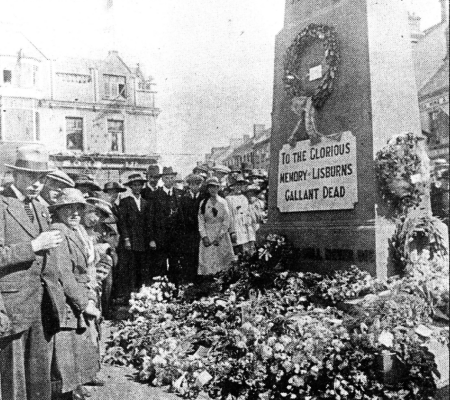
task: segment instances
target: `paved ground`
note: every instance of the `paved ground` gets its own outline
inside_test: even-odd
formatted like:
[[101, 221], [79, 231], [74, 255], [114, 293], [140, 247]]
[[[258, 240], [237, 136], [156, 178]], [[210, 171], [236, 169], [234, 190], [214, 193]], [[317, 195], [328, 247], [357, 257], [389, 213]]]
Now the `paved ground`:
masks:
[[[95, 400], [179, 400], [180, 398], [161, 389], [152, 387], [146, 384], [135, 382], [133, 376], [134, 371], [132, 368], [103, 365], [99, 377], [107, 383], [102, 387], [89, 387], [92, 395], [88, 399]], [[108, 338], [111, 330], [108, 322], [105, 322], [102, 331], [103, 335], [102, 352], [104, 355], [105, 348], [104, 340]]]
[[166, 392], [158, 388], [154, 388], [134, 381], [132, 375], [134, 371], [128, 368], [121, 367], [103, 366], [100, 377], [106, 381], [106, 385], [103, 387], [99, 387], [91, 388], [92, 395], [89, 399], [96, 400], [175, 400], [175, 399], [179, 400], [180, 398], [172, 394]]

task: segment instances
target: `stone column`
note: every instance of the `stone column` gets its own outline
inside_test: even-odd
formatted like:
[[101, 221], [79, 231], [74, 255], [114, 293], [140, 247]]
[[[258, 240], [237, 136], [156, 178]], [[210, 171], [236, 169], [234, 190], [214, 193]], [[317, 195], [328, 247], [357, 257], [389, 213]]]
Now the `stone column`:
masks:
[[[374, 165], [374, 156], [393, 135], [407, 131], [421, 134], [418, 100], [412, 58], [408, 17], [402, 1], [396, 0], [286, 0], [285, 28], [278, 34], [276, 41], [270, 171], [269, 220], [262, 232], [284, 233], [300, 251], [300, 265], [306, 269], [326, 271], [355, 264], [380, 277], [387, 277], [389, 268], [388, 242], [395, 228], [385, 205], [378, 193]], [[291, 100], [286, 93], [283, 82], [285, 53], [297, 34], [311, 23], [324, 24], [335, 28], [340, 44], [340, 68], [333, 93], [322, 109], [317, 111], [316, 122], [319, 131], [327, 135], [349, 131], [356, 137], [358, 202], [351, 209], [333, 210], [316, 210], [313, 203], [311, 211], [297, 212], [281, 212], [278, 208], [277, 189], [279, 182], [279, 153], [299, 119], [290, 109]], [[322, 48], [315, 45], [317, 49], [305, 52], [305, 62], [310, 66], [317, 65], [317, 58]]]

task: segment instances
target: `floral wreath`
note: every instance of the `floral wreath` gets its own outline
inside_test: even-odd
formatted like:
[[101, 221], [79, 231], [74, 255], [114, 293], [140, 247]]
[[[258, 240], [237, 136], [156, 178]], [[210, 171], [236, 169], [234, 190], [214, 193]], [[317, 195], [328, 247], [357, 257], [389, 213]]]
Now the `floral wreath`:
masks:
[[[392, 204], [397, 212], [404, 213], [408, 208], [417, 206], [420, 202], [421, 198], [425, 193], [427, 180], [424, 171], [423, 161], [418, 143], [422, 138], [411, 133], [405, 133], [397, 136], [390, 140], [387, 145], [377, 153], [375, 162], [376, 172], [383, 199]], [[403, 188], [407, 193], [401, 197], [392, 184], [400, 180], [404, 182], [409, 186]]]
[[304, 50], [314, 41], [318, 39], [322, 41], [325, 51], [325, 61], [328, 68], [312, 96], [312, 100], [314, 107], [321, 108], [332, 93], [335, 78], [337, 77], [339, 61], [340, 61], [339, 46], [337, 35], [333, 27], [321, 24], [310, 24], [298, 34], [287, 51], [284, 64], [285, 72], [284, 80], [286, 92], [293, 97], [305, 96], [305, 92], [301, 84], [301, 80], [298, 76], [298, 71]]

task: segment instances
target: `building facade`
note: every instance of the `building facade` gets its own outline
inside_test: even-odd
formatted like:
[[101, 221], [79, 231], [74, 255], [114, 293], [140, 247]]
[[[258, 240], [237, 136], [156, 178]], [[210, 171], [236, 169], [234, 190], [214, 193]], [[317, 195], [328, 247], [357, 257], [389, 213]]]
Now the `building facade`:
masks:
[[19, 33], [11, 30], [1, 33], [10, 40], [0, 42], [0, 142], [5, 158], [15, 158], [15, 148], [24, 143], [37, 142], [46, 145], [50, 151], [55, 165], [71, 172], [94, 173], [101, 182], [112, 175], [119, 176], [132, 170], [145, 170], [150, 163], [156, 163], [160, 157], [156, 154], [157, 142], [156, 119], [160, 112], [155, 103], [154, 83], [150, 78], [146, 78], [138, 65], [132, 68], [125, 63], [116, 51], [110, 51], [104, 60], [69, 58], [50, 59], [25, 37]]
[[428, 138], [428, 146], [430, 159], [441, 167], [442, 163], [446, 163], [448, 169], [449, 155], [449, 60], [448, 54], [449, 40], [449, 5], [447, 0], [440, 0], [441, 6], [441, 18], [440, 22], [424, 31], [420, 30], [420, 18], [416, 16], [410, 16], [411, 38], [413, 49], [413, 54], [421, 117], [422, 131]]

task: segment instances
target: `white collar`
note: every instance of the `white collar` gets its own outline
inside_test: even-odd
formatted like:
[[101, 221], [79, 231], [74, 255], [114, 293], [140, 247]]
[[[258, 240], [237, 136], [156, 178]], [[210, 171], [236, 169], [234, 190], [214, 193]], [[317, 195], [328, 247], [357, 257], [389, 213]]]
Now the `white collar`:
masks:
[[163, 187], [164, 192], [168, 195], [171, 195], [173, 192], [173, 187], [170, 189], [169, 189], [164, 186]]
[[13, 183], [11, 186], [10, 186], [16, 196], [19, 201], [23, 202], [27, 199], [26, 198], [18, 188], [17, 189]]
[[142, 197], [140, 194], [138, 197], [132, 193], [130, 194], [135, 200], [140, 202], [140, 201]]

